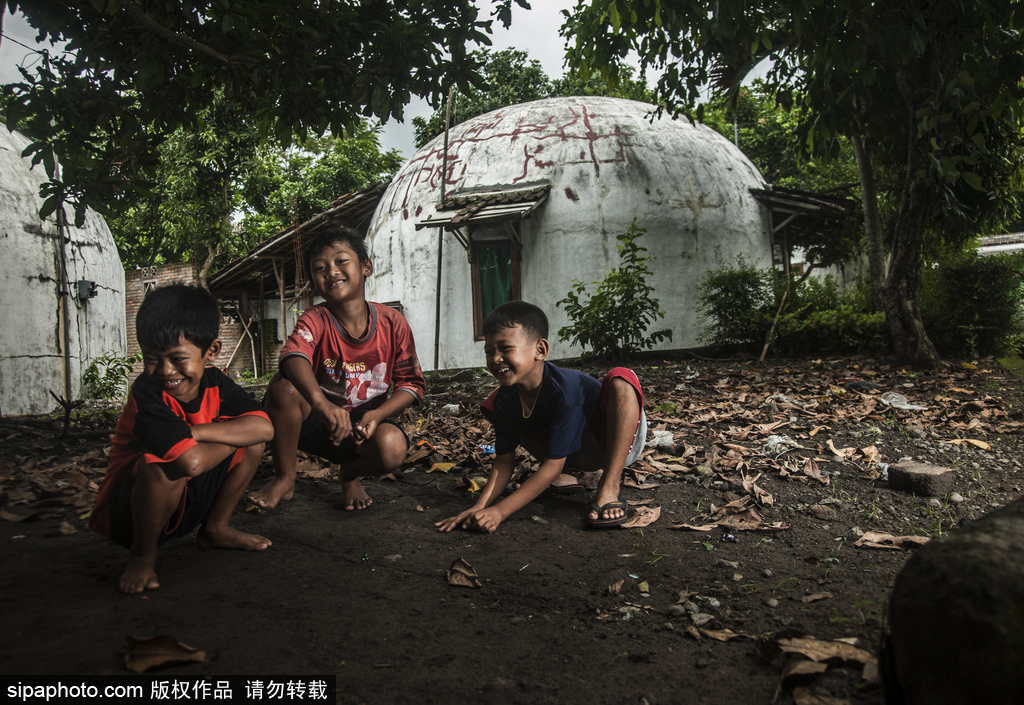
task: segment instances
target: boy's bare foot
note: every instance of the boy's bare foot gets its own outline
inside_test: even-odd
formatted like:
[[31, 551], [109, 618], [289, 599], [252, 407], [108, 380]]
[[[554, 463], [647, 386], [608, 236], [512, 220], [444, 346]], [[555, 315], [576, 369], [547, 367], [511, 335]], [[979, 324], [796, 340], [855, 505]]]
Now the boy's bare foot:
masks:
[[130, 556], [125, 572], [120, 578], [118, 588], [122, 593], [131, 594], [141, 593], [147, 590], [154, 590], [161, 587], [155, 570], [156, 556], [151, 554], [145, 556]]
[[362, 487], [360, 479], [358, 478], [349, 482], [344, 482], [342, 486], [343, 490], [344, 506], [344, 510], [364, 509], [370, 506], [373, 502]]
[[211, 530], [205, 527], [201, 527], [197, 536], [197, 545], [202, 548], [218, 548], [255, 551], [263, 550], [272, 545], [270, 540], [261, 536], [240, 531], [229, 526], [222, 529]]
[[617, 494], [598, 491], [597, 497], [595, 499], [594, 506], [600, 507], [604, 510], [599, 512], [593, 508], [588, 515], [588, 521], [592, 522], [614, 520], [624, 517], [626, 513], [623, 503], [619, 503]]
[[294, 492], [294, 481], [290, 481], [278, 478], [274, 478], [272, 481], [256, 492], [250, 493], [246, 496], [247, 501], [255, 505], [261, 509], [272, 509], [282, 500], [286, 501], [292, 499]]

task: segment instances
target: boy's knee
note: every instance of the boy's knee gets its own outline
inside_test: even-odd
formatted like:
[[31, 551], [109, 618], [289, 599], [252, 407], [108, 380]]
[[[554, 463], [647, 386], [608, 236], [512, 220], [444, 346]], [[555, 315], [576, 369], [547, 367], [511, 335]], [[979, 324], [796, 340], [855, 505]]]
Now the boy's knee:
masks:
[[170, 472], [172, 467], [167, 463], [147, 463], [144, 458], [140, 458], [137, 467], [136, 483], [141, 480], [147, 482], [164, 484], [183, 483], [186, 478]]
[[406, 457], [408, 445], [405, 435], [396, 427], [390, 424], [385, 424], [378, 431], [386, 429], [386, 433], [379, 444], [379, 461], [386, 472], [394, 471], [402, 465]]
[[269, 411], [278, 408], [286, 408], [293, 405], [300, 405], [302, 397], [292, 383], [280, 375], [276, 375], [268, 386], [264, 400], [264, 404]]

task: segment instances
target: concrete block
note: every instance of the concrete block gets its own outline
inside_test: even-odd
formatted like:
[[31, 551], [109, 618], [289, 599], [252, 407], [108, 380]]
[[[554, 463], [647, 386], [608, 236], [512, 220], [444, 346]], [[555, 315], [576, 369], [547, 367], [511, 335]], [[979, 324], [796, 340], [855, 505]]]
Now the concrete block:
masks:
[[890, 466], [888, 474], [890, 487], [895, 490], [910, 492], [916, 495], [941, 497], [951, 492], [954, 487], [954, 474], [952, 469], [915, 461], [906, 461]]

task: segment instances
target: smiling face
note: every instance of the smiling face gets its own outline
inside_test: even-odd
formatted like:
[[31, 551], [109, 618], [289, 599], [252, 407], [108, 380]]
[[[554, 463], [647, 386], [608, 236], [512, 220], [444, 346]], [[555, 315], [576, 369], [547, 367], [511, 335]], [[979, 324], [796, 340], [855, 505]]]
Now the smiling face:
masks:
[[330, 305], [364, 300], [364, 283], [366, 278], [372, 274], [372, 263], [368, 260], [361, 262], [358, 256], [347, 241], [339, 241], [326, 246], [315, 256], [310, 261], [311, 278], [316, 291]]
[[506, 387], [516, 384], [525, 390], [533, 390], [541, 384], [543, 377], [543, 362], [547, 355], [549, 347], [547, 339], [531, 337], [522, 326], [518, 324], [512, 327], [499, 329], [496, 333], [485, 335], [484, 346], [488, 369], [495, 377], [501, 386]]
[[143, 348], [144, 373], [149, 380], [156, 384], [165, 392], [180, 402], [192, 402], [198, 397], [201, 379], [206, 364], [211, 363], [217, 358], [221, 345], [220, 340], [215, 340], [206, 352], [183, 336], [180, 336], [178, 345], [166, 350], [159, 351]]

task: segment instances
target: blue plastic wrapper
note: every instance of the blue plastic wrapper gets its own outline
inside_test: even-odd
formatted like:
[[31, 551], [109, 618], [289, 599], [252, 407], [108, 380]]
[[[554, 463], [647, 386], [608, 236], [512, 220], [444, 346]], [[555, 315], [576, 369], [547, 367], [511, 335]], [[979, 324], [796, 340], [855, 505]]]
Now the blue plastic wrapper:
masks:
[[494, 445], [479, 445], [478, 448], [479, 451], [485, 454], [495, 454], [495, 449]]

